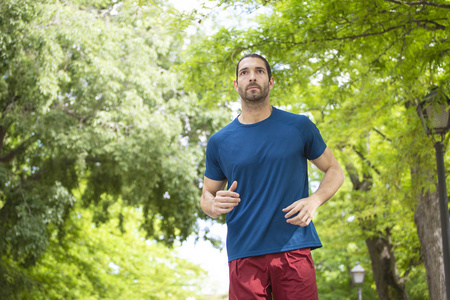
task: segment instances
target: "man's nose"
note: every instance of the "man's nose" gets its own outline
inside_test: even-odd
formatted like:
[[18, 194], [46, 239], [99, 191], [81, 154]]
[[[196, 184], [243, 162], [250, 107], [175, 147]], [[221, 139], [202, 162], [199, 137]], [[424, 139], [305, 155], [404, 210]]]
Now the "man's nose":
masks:
[[252, 81], [256, 81], [256, 76], [254, 72], [250, 72], [249, 81], [252, 82]]

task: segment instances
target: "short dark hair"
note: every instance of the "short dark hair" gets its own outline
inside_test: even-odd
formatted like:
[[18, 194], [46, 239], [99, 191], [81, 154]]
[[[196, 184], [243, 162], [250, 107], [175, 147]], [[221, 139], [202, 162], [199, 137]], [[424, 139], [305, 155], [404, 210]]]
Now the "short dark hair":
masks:
[[253, 54], [248, 54], [242, 57], [237, 64], [236, 69], [236, 80], [238, 79], [238, 75], [239, 65], [242, 60], [246, 58], [251, 57], [262, 59], [264, 61], [268, 74], [268, 76], [269, 80], [270, 80], [272, 76], [272, 72], [269, 64], [267, 60], [267, 59], [260, 55], [255, 53], [251, 53]]

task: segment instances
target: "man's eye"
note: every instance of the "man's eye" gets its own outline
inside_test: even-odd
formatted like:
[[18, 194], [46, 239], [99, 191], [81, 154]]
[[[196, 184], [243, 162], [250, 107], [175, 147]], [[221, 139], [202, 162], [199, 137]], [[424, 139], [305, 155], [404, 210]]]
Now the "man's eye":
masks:
[[240, 73], [242, 74], [240, 75], [244, 75], [248, 72], [244, 71]]

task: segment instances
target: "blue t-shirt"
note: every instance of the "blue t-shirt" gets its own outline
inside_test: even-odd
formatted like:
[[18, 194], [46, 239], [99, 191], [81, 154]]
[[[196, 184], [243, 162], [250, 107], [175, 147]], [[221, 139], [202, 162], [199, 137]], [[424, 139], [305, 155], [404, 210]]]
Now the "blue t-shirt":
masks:
[[313, 249], [322, 246], [312, 221], [306, 228], [287, 223], [282, 209], [296, 201], [308, 196], [307, 160], [313, 160], [321, 156], [326, 147], [318, 129], [308, 117], [287, 112], [274, 107], [269, 118], [254, 124], [241, 124], [237, 118], [212, 136], [208, 142], [206, 154], [206, 166], [205, 177], [214, 180], [228, 180], [228, 189], [234, 180], [238, 182], [236, 192], [240, 194], [241, 202], [232, 211], [227, 214], [227, 252], [229, 261], [240, 258], [287, 251], [309, 247]]

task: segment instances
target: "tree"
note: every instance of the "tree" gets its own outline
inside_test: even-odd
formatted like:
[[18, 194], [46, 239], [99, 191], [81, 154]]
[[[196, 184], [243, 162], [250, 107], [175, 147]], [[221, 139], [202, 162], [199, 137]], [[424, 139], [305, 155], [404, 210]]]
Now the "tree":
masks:
[[[10, 283], [12, 277], [16, 283], [24, 280], [25, 269], [37, 264], [57, 236], [61, 244], [68, 238], [71, 213], [76, 205], [92, 209], [94, 223], [99, 226], [111, 219], [111, 205], [121, 200], [125, 206], [141, 208], [143, 217], [141, 225], [150, 240], [172, 245], [175, 240], [183, 240], [196, 230], [196, 221], [199, 216], [199, 178], [202, 142], [198, 139], [205, 137], [210, 126], [227, 117], [218, 111], [203, 110], [197, 107], [195, 96], [180, 88], [178, 76], [170, 68], [179, 58], [182, 42], [174, 28], [178, 21], [161, 15], [159, 9], [148, 7], [139, 8], [107, 0], [85, 1], [7, 1], [0, 3], [0, 105], [2, 113], [0, 120], [0, 247], [1, 266], [0, 285], [3, 292]], [[83, 193], [75, 198], [74, 191], [84, 185]], [[116, 216], [122, 221], [126, 218], [120, 213]], [[120, 222], [119, 226], [124, 229], [126, 225]]]
[[[415, 291], [413, 285], [406, 285], [411, 278], [419, 278], [422, 257], [427, 273], [429, 297], [433, 299], [446, 298], [443, 280], [442, 248], [439, 224], [436, 220], [436, 210], [427, 209], [437, 206], [432, 149], [421, 128], [415, 112], [415, 104], [433, 86], [439, 86], [445, 91], [449, 90], [448, 55], [448, 12], [450, 7], [443, 1], [359, 1], [353, 2], [331, 1], [293, 1], [226, 1], [228, 5], [245, 7], [251, 11], [265, 5], [269, 11], [255, 20], [259, 24], [247, 30], [236, 28], [224, 28], [197, 46], [191, 48], [192, 58], [188, 64], [190, 77], [195, 78], [196, 87], [204, 102], [219, 98], [226, 102], [234, 98], [231, 85], [225, 85], [233, 79], [235, 64], [239, 57], [249, 52], [260, 52], [272, 62], [276, 84], [271, 99], [275, 105], [283, 106], [294, 112], [307, 112], [316, 122], [343, 165], [347, 167], [347, 174], [352, 182], [352, 194], [360, 201], [341, 208], [343, 216], [354, 216], [370, 254], [379, 297], [385, 299], [408, 298], [404, 288], [414, 297], [425, 298], [427, 293]], [[206, 75], [202, 70], [206, 68], [210, 71]], [[416, 255], [420, 244], [421, 255]], [[417, 230], [415, 234], [413, 221]]]
[[[31, 291], [19, 286], [15, 291], [11, 291], [11, 299], [177, 299], [186, 299], [194, 296], [198, 297], [204, 272], [198, 267], [173, 255], [172, 251], [160, 243], [150, 241], [145, 239], [145, 233], [139, 228], [142, 221], [142, 214], [137, 210], [125, 206], [119, 201], [111, 206], [110, 210], [114, 217], [107, 222], [98, 226], [92, 226], [93, 212], [89, 209], [75, 207], [66, 221], [67, 238], [62, 242], [54, 235], [50, 240], [48, 249], [39, 261], [37, 266], [25, 270], [26, 277], [35, 286]], [[2, 296], [8, 296], [9, 289], [2, 290]], [[122, 220], [123, 226], [118, 223]]]

